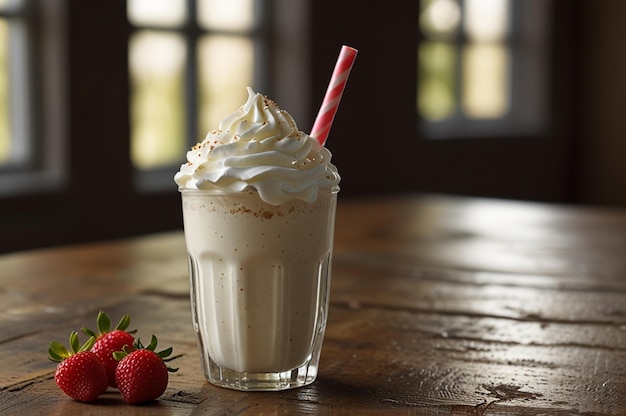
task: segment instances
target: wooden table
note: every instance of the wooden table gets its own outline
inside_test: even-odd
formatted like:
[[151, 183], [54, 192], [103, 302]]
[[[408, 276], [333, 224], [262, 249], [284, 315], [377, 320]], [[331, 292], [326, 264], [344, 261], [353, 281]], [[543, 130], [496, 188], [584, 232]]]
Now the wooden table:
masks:
[[[397, 414], [526, 415], [626, 415], [626, 212], [620, 211], [438, 196], [410, 196], [385, 199], [339, 200], [330, 315], [318, 380], [310, 386], [285, 392], [245, 393], [218, 388], [203, 381], [191, 325], [186, 255], [181, 231], [129, 240], [11, 254], [0, 257], [0, 415], [189, 415]], [[46, 360], [48, 342], [54, 339], [65, 342], [68, 333], [84, 324], [94, 327], [96, 312], [102, 308], [115, 319], [128, 312], [141, 337], [159, 336], [161, 346], [172, 345], [180, 357], [166, 393], [155, 403], [138, 407], [124, 404], [116, 390], [110, 390], [92, 405], [75, 402], [63, 395], [53, 382], [55, 364]]]

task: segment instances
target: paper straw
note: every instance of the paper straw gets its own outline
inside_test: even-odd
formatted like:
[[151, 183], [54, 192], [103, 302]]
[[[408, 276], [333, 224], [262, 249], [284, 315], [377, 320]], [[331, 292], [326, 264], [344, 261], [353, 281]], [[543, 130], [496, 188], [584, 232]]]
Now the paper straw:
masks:
[[310, 135], [318, 140], [321, 145], [325, 144], [336, 113], [350, 72], [356, 57], [357, 50], [348, 46], [343, 45], [330, 80], [330, 82]]

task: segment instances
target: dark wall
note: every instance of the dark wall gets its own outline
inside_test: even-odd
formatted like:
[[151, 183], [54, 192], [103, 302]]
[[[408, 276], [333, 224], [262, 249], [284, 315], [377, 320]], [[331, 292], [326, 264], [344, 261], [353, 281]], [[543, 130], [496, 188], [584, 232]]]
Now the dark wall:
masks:
[[316, 102], [320, 102], [340, 46], [343, 42], [360, 50], [327, 145], [332, 152], [342, 175], [342, 192], [343, 196], [377, 193], [406, 192], [432, 192], [558, 202], [575, 202], [577, 198], [574, 170], [576, 137], [575, 121], [573, 117], [576, 92], [573, 84], [576, 68], [572, 66], [577, 8], [567, 1], [555, 1], [549, 20], [552, 26], [550, 45], [550, 90], [547, 94], [551, 101], [549, 121], [544, 130], [529, 136], [515, 136], [503, 131], [502, 136], [429, 140], [419, 133], [416, 106], [417, 51], [420, 34], [418, 28], [419, 1], [395, 1], [392, 7], [363, 7], [360, 1], [315, 0], [312, 4], [312, 20], [313, 90]]
[[403, 0], [395, 3], [393, 7], [365, 7], [363, 2], [355, 0], [344, 1], [318, 0], [312, 2], [312, 18], [313, 108], [317, 108], [324, 94], [341, 45], [346, 44], [359, 50], [358, 55], [327, 142], [327, 146], [333, 154], [333, 159], [342, 174], [342, 195], [370, 193], [377, 194], [406, 190], [411, 186], [403, 178], [412, 161], [411, 154], [415, 152], [415, 138], [417, 122], [415, 106], [417, 63], [417, 19], [419, 2]]
[[576, 64], [579, 69], [579, 78], [576, 86], [579, 90], [579, 111], [576, 119], [580, 123], [579, 164], [579, 184], [580, 200], [586, 203], [626, 207], [626, 81], [623, 76], [626, 72], [626, 27], [623, 18], [626, 14], [626, 4], [623, 0], [589, 1], [579, 0], [578, 5], [580, 11], [576, 26], [580, 35], [575, 48], [580, 52]]

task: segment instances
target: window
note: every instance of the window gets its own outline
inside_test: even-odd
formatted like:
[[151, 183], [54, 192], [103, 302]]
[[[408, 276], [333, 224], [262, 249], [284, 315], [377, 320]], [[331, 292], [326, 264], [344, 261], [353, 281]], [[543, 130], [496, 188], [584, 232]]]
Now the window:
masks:
[[245, 86], [251, 86], [258, 91], [268, 91], [269, 36], [270, 11], [263, 1], [243, 0], [128, 0], [128, 17], [133, 29], [129, 42], [129, 69], [131, 80], [131, 133], [130, 144], [131, 159], [142, 189], [172, 188], [172, 176], [190, 146], [201, 140], [208, 131], [216, 127], [221, 119], [245, 102], [246, 96]]
[[[65, 55], [63, 46], [57, 41], [63, 34], [61, 8], [58, 0], [42, 2], [27, 0], [0, 0], [0, 194], [8, 195], [29, 194], [58, 188], [62, 184], [64, 172], [63, 163], [65, 152], [63, 141], [63, 92], [64, 80], [61, 74]], [[34, 67], [45, 67], [47, 71], [35, 72]], [[37, 19], [42, 14], [47, 15], [46, 19]]]
[[209, 128], [244, 102], [248, 85], [280, 102], [295, 113], [307, 113], [308, 60], [306, 10], [303, 3], [286, 0], [139, 0], [86, 2], [61, 0], [0, 0], [0, 130], [0, 175], [0, 252], [121, 237], [181, 228], [180, 200], [173, 177], [190, 146], [203, 138]]
[[29, 73], [29, 66], [27, 62], [29, 46], [28, 41], [28, 27], [29, 23], [24, 2], [4, 0], [0, 2], [0, 164], [3, 168], [22, 166], [32, 158], [32, 150], [31, 136], [28, 131], [29, 99], [27, 88]]
[[418, 48], [418, 90], [417, 109], [427, 138], [501, 135], [505, 130], [514, 135], [536, 134], [540, 129], [545, 127], [547, 110], [547, 60], [549, 0], [422, 0], [419, 24], [423, 39]]

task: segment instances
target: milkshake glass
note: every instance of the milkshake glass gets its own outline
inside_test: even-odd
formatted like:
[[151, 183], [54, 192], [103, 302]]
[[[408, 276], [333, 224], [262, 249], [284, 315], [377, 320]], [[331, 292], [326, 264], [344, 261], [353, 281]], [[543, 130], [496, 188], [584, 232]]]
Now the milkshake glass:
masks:
[[216, 385], [241, 390], [280, 390], [307, 385], [316, 379], [327, 317], [336, 202], [340, 177], [327, 149], [313, 137], [299, 130], [293, 118], [272, 101], [248, 88], [248, 100], [240, 109], [223, 119], [217, 129], [210, 131], [202, 142], [192, 147], [175, 178], [182, 196], [184, 229], [189, 260], [193, 320], [205, 377]]
[[193, 321], [198, 340], [204, 375], [212, 384], [240, 390], [281, 390], [310, 384], [316, 378], [327, 317], [337, 188], [319, 194], [312, 204], [296, 199], [274, 207], [261, 200], [255, 191], [229, 192], [181, 189], [186, 243], [189, 256]]

